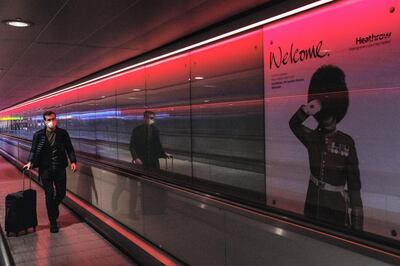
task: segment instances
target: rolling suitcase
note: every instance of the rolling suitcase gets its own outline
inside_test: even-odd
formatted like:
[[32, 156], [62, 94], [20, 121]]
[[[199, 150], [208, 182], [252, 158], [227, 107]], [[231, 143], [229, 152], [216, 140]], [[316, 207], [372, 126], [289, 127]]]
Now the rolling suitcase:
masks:
[[7, 195], [5, 201], [5, 208], [6, 212], [5, 219], [5, 230], [8, 237], [11, 232], [16, 234], [18, 237], [18, 233], [24, 229], [27, 234], [28, 228], [32, 227], [34, 231], [36, 231], [37, 221], [36, 203], [37, 199], [36, 190], [31, 189], [31, 174], [29, 174], [29, 189], [25, 190], [25, 182], [24, 171], [22, 172], [23, 184], [23, 190], [13, 193]]

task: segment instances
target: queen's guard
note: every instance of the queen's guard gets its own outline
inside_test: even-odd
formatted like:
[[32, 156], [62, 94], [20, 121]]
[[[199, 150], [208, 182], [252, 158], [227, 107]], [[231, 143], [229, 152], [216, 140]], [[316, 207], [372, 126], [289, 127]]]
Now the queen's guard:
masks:
[[[304, 209], [304, 213], [307, 217], [329, 223], [342, 226], [348, 226], [356, 230], [363, 230], [363, 208], [360, 191], [361, 185], [356, 148], [352, 137], [340, 131], [336, 127], [346, 114], [349, 103], [348, 91], [345, 81], [345, 73], [339, 68], [332, 65], [324, 65], [315, 72], [311, 79], [308, 91], [308, 103], [300, 107], [290, 120], [289, 125], [294, 134], [308, 150], [310, 173], [309, 184]], [[310, 129], [302, 124], [310, 116], [314, 116], [319, 126], [315, 129]]]

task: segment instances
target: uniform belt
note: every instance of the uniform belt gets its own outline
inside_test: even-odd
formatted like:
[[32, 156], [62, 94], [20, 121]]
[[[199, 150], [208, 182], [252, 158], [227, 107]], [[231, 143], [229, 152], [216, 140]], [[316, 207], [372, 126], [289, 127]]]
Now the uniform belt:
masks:
[[333, 192], [339, 192], [344, 193], [345, 191], [345, 186], [338, 186], [332, 185], [323, 181], [320, 180], [316, 178], [311, 174], [310, 176], [310, 180], [320, 189]]

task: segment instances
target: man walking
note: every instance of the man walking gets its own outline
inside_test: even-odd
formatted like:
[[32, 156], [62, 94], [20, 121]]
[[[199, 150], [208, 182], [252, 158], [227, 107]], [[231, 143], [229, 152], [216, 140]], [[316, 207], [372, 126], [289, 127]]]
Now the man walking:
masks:
[[24, 165], [24, 169], [30, 169], [35, 167], [39, 167], [39, 172], [45, 191], [47, 212], [50, 223], [50, 233], [57, 233], [59, 229], [58, 228], [57, 219], [59, 215], [59, 205], [66, 194], [66, 171], [65, 169], [68, 165], [67, 155], [71, 163], [71, 169], [74, 173], [77, 169], [76, 162], [76, 156], [69, 135], [66, 130], [57, 127], [56, 113], [47, 110], [43, 115], [46, 128], [38, 131], [34, 134], [30, 154], [28, 159], [28, 163]]

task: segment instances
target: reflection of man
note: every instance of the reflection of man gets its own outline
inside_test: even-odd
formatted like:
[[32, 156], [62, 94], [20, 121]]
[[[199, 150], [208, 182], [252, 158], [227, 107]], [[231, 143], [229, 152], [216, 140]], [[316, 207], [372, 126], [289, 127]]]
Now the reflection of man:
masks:
[[144, 117], [144, 123], [140, 125], [133, 129], [131, 136], [130, 143], [130, 150], [132, 157], [132, 163], [136, 165], [142, 165], [146, 168], [159, 169], [160, 167], [158, 158], [168, 158], [172, 156], [165, 152], [161, 144], [160, 139], [160, 134], [159, 130], [153, 125], [155, 121], [155, 113], [151, 111], [145, 111], [143, 115]]
[[119, 205], [119, 200], [121, 195], [124, 190], [128, 192], [129, 196], [129, 214], [130, 218], [135, 220], [139, 218], [138, 213], [138, 208], [137, 204], [139, 201], [139, 195], [142, 195], [139, 192], [139, 185], [137, 180], [126, 178], [128, 177], [120, 176], [118, 175], [114, 190], [112, 194], [111, 202], [112, 210], [115, 212], [122, 209]]
[[98, 201], [98, 192], [96, 186], [94, 175], [92, 169], [92, 167], [86, 164], [82, 164], [80, 168], [77, 187], [77, 194], [84, 199], [91, 203], [93, 203], [92, 198], [92, 190], [94, 193], [95, 199], [97, 205]]
[[[348, 226], [350, 221], [352, 229], [362, 230], [363, 224], [363, 207], [360, 192], [361, 186], [357, 155], [354, 142], [351, 136], [337, 130], [336, 126], [346, 114], [348, 106], [348, 94], [343, 71], [337, 67], [330, 65], [326, 65], [319, 68], [312, 76], [308, 94], [308, 104], [300, 107], [290, 120], [289, 125], [294, 134], [308, 150], [310, 169], [311, 173], [304, 210], [304, 214], [308, 217], [339, 225], [344, 225]], [[314, 130], [301, 125], [309, 116], [313, 116], [318, 122], [318, 128]], [[348, 222], [348, 208], [351, 208], [351, 218]], [[345, 191], [346, 183], [349, 192]]]
[[53, 111], [48, 111], [43, 114], [43, 118], [47, 128], [40, 130], [34, 134], [33, 138], [31, 151], [27, 163], [24, 168], [28, 169], [39, 166], [39, 172], [45, 191], [47, 212], [50, 223], [50, 231], [57, 234], [58, 230], [57, 219], [59, 215], [59, 206], [66, 193], [66, 171], [65, 169], [68, 165], [67, 155], [71, 162], [71, 170], [76, 172], [76, 157], [69, 135], [66, 130], [57, 127], [56, 115]]

